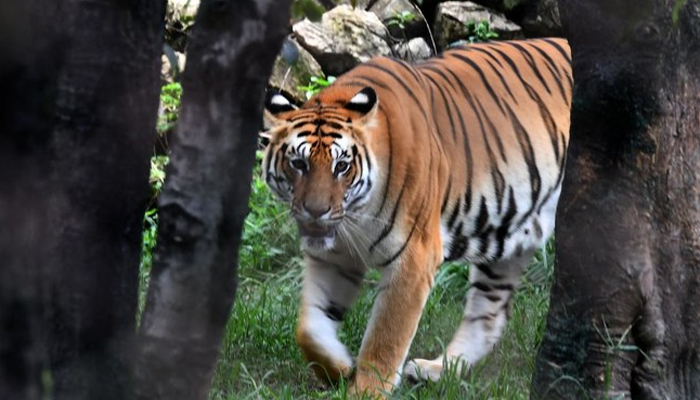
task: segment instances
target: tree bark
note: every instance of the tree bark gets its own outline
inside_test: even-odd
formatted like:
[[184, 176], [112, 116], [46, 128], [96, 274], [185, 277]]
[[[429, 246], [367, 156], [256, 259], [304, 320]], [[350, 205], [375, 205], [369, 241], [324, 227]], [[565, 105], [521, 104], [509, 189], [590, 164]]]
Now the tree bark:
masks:
[[700, 4], [688, 0], [676, 25], [671, 16], [674, 0], [559, 0], [559, 9], [572, 48], [575, 85], [570, 146], [565, 179], [557, 216], [557, 263], [546, 330], [533, 380], [533, 398], [554, 399], [589, 398], [700, 399], [700, 239]]
[[236, 289], [237, 250], [247, 207], [254, 156], [261, 119], [264, 90], [275, 59], [287, 30], [290, 1], [248, 0], [204, 0], [200, 5], [188, 51], [188, 64], [183, 79], [182, 109], [178, 127], [171, 142], [171, 158], [164, 187], [159, 200], [159, 233], [146, 309], [142, 318], [137, 376], [138, 397], [144, 399], [205, 399]]
[[[61, 40], [56, 27], [46, 15], [55, 9], [54, 4], [44, 4], [42, 9], [38, 0], [0, 2], [0, 399], [40, 399], [42, 392], [40, 373], [46, 361], [41, 341], [42, 311], [42, 297], [40, 291], [41, 276], [37, 267], [45, 264], [48, 258], [41, 245], [46, 243], [45, 227], [48, 219], [44, 200], [47, 184], [45, 177], [50, 169], [47, 161], [53, 119], [52, 108], [43, 106], [52, 102], [58, 66], [61, 62]], [[32, 30], [26, 20], [34, 21], [35, 25]]]
[[[134, 332], [142, 220], [148, 198], [148, 166], [155, 135], [164, 8], [164, 1], [95, 1], [69, 0], [57, 2], [11, 0], [2, 4], [2, 25], [11, 36], [3, 36], [3, 55], [7, 54], [9, 63], [2, 62], [3, 100], [3, 123], [1, 183], [0, 218], [3, 231], [0, 240], [2, 251], [0, 317], [3, 321], [1, 337], [3, 351], [0, 384], [0, 399], [39, 398], [52, 389], [53, 399], [123, 399], [128, 397]], [[19, 355], [24, 350], [24, 357], [16, 364], [5, 354]], [[42, 370], [53, 384], [42, 386]]]

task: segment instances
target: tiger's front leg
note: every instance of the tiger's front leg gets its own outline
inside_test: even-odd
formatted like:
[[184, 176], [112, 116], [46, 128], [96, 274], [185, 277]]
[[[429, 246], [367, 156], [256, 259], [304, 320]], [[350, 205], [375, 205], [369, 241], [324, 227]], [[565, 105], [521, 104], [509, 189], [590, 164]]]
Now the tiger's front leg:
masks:
[[367, 329], [365, 333], [358, 358], [355, 379], [351, 391], [357, 394], [365, 393], [374, 396], [384, 397], [384, 395], [390, 393], [399, 382], [401, 370], [417, 328], [423, 309], [433, 283], [433, 275], [438, 263], [436, 256], [415, 246], [404, 253], [404, 260], [396, 265], [384, 266], [383, 275]]
[[297, 341], [307, 361], [311, 363], [312, 368], [319, 378], [330, 383], [336, 382], [340, 377], [347, 377], [353, 368], [353, 360], [345, 345], [340, 342], [337, 337], [337, 332], [346, 311], [357, 297], [366, 270], [357, 268], [338, 265], [306, 255], [305, 260], [306, 265], [297, 333]]

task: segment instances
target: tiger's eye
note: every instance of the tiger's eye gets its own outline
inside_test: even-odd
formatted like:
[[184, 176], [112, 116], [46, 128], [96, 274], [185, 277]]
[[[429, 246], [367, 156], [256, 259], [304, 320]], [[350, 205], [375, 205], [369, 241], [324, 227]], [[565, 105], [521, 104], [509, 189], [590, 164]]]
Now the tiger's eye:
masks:
[[295, 159], [290, 161], [290, 164], [293, 168], [302, 172], [305, 172], [307, 168], [306, 162], [304, 160], [300, 159]]
[[343, 161], [339, 161], [338, 163], [337, 161], [335, 168], [335, 172], [339, 174], [344, 172], [349, 168], [350, 164], [347, 162]]

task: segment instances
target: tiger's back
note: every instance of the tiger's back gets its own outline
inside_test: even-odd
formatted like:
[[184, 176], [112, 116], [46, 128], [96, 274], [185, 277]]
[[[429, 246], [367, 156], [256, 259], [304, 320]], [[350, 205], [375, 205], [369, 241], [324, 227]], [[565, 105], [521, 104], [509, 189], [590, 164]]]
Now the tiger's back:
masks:
[[314, 361], [319, 375], [333, 378], [349, 373], [353, 359], [336, 336], [338, 324], [358, 292], [362, 277], [368, 268], [378, 267], [384, 277], [359, 354], [355, 388], [361, 390], [388, 389], [397, 382], [436, 269], [443, 260], [466, 260], [473, 263], [464, 320], [443, 356], [433, 360], [416, 360], [406, 365], [404, 373], [418, 379], [438, 379], [444, 360], [472, 364], [489, 352], [504, 328], [509, 298], [535, 249], [542, 246], [554, 229], [554, 216], [566, 159], [572, 86], [570, 51], [565, 41], [557, 38], [469, 45], [415, 65], [388, 58], [377, 58], [355, 68], [296, 111], [278, 98], [267, 105], [277, 119], [263, 167], [267, 182], [280, 197], [290, 200], [302, 234], [307, 267], [297, 338], [307, 359]]

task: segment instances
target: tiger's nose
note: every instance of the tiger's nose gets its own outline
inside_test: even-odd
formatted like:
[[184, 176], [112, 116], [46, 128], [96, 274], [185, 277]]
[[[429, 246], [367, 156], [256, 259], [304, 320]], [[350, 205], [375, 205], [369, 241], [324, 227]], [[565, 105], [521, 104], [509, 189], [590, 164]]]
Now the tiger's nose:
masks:
[[319, 219], [330, 212], [331, 208], [331, 206], [330, 205], [326, 207], [317, 205], [310, 205], [304, 202], [303, 206], [304, 210], [312, 217], [316, 219]]

